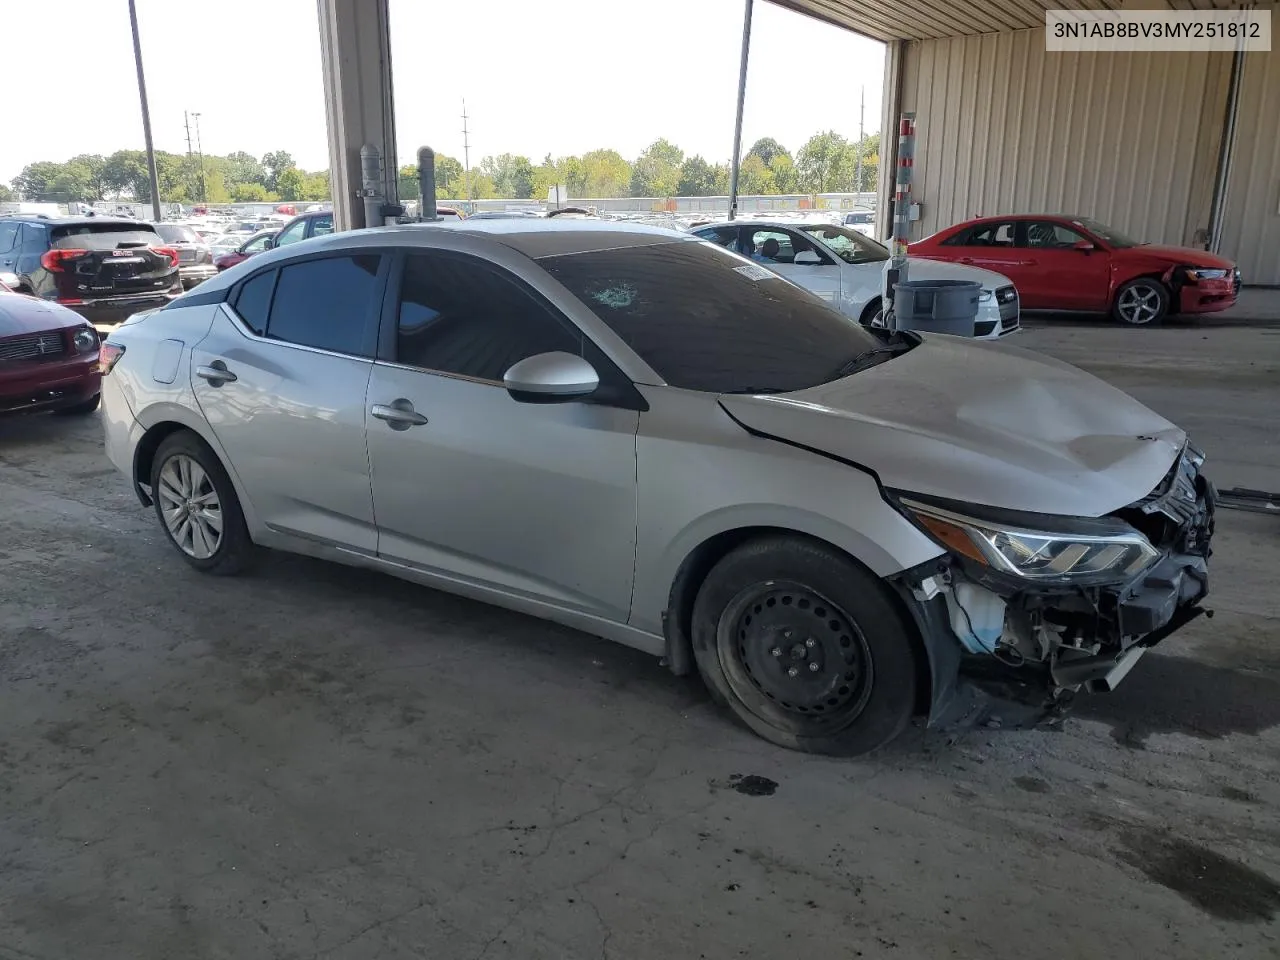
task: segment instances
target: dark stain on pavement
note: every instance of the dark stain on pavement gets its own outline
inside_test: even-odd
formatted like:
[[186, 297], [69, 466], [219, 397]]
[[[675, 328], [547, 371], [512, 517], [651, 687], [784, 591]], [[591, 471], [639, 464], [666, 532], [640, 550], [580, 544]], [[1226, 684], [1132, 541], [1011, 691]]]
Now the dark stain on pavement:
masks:
[[1013, 779], [1014, 785], [1025, 792], [1044, 794], [1051, 792], [1051, 787], [1049, 783], [1041, 778], [1030, 776], [1018, 776]]
[[768, 778], [756, 775], [745, 775], [735, 774], [730, 776], [730, 787], [743, 795], [755, 797], [772, 796], [778, 788], [778, 783]]
[[1135, 828], [1122, 833], [1121, 839], [1124, 849], [1118, 853], [1122, 860], [1141, 871], [1152, 881], [1168, 888], [1217, 919], [1240, 923], [1257, 923], [1270, 921], [1280, 910], [1280, 885], [1265, 875], [1208, 849], [1163, 832]]
[[1220, 739], [1234, 733], [1256, 734], [1280, 724], [1280, 680], [1268, 673], [1248, 673], [1210, 665], [1182, 657], [1149, 654], [1140, 661], [1115, 693], [1078, 696], [1074, 702], [1074, 716], [1110, 723], [1113, 739], [1127, 746], [1141, 748], [1148, 736], [1154, 733], [1181, 733], [1203, 739]]

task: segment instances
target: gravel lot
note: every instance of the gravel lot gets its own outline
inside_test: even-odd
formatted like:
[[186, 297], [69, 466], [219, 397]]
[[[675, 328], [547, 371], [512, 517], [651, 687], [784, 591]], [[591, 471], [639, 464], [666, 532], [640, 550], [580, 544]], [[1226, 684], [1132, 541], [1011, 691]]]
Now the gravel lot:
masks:
[[[99, 422], [37, 417], [0, 423], [0, 959], [257, 958], [781, 958], [1280, 957], [1280, 595], [1280, 518], [1224, 511], [1216, 544], [1214, 619], [1201, 619], [1143, 660], [1117, 694], [1088, 700], [1058, 731], [986, 731], [950, 738], [917, 732], [875, 760], [840, 763], [777, 751], [713, 710], [697, 682], [673, 679], [652, 659], [580, 634], [364, 572], [274, 555], [250, 578], [220, 581], [187, 570], [102, 455]], [[1019, 342], [1088, 366], [1193, 430], [1221, 486], [1280, 487], [1280, 330], [1184, 327], [1138, 332], [1097, 324], [1063, 323], [1026, 330]]]

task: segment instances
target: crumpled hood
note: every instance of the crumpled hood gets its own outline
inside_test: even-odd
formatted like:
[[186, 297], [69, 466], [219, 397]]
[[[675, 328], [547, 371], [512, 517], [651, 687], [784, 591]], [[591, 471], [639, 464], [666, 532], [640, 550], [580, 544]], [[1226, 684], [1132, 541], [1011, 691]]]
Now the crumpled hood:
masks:
[[918, 347], [848, 378], [785, 395], [721, 395], [720, 403], [735, 419], [754, 432], [805, 446], [861, 465], [875, 472], [886, 487], [997, 507], [1050, 514], [1097, 517], [1125, 506], [1147, 495], [1165, 476], [1186, 441], [1182, 430], [1116, 388], [1068, 364], [1023, 349], [950, 337], [928, 336]]
[[968, 265], [918, 257], [908, 257], [908, 276], [910, 280], [965, 280], [981, 282], [986, 289], [996, 289], [1014, 284], [1009, 278], [996, 272]]
[[1130, 249], [1169, 261], [1176, 264], [1222, 269], [1234, 269], [1235, 264], [1230, 260], [1215, 254], [1199, 249], [1175, 246], [1154, 244], [1142, 244]]

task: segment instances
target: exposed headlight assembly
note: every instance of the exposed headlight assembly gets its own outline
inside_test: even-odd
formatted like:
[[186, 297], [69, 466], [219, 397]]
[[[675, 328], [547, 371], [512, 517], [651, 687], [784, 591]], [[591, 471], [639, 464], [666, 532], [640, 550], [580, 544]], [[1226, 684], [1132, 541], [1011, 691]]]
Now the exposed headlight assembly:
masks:
[[1185, 275], [1193, 281], [1221, 279], [1225, 278], [1229, 275], [1230, 271], [1226, 269], [1204, 268], [1185, 268]]
[[951, 551], [996, 572], [1040, 584], [1083, 585], [1128, 582], [1160, 557], [1144, 535], [1116, 519], [1067, 518], [991, 511], [989, 518], [972, 514], [985, 512], [982, 507], [969, 508], [948, 503], [945, 507], [904, 493], [897, 502], [920, 526]]

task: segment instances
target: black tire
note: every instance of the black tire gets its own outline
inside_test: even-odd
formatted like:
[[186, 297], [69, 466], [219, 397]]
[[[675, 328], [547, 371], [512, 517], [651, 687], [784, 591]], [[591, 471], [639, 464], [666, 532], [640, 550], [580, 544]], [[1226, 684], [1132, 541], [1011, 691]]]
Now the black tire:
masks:
[[[165, 438], [158, 447], [153, 460], [150, 480], [154, 510], [169, 542], [192, 567], [206, 573], [226, 576], [238, 574], [248, 568], [255, 557], [257, 550], [250, 537], [234, 487], [225, 469], [210, 447], [196, 434], [188, 430], [180, 430]], [[165, 518], [160, 484], [162, 471], [168, 462], [179, 456], [185, 456], [196, 462], [208, 478], [220, 506], [222, 529], [220, 541], [209, 557], [194, 557], [180, 545], [171, 531]]]
[[777, 745], [806, 752], [845, 757], [865, 754], [894, 740], [908, 725], [916, 704], [917, 658], [913, 641], [887, 587], [857, 563], [829, 546], [797, 537], [778, 536], [756, 539], [733, 550], [710, 571], [695, 600], [692, 621], [692, 644], [699, 671], [713, 697], [755, 733]]
[[58, 415], [74, 416], [91, 414], [97, 410], [100, 404], [101, 394], [95, 394], [94, 396], [86, 400], [76, 404], [63, 407], [55, 411]]
[[881, 314], [882, 308], [882, 299], [879, 297], [875, 297], [865, 306], [859, 319], [860, 325], [869, 327], [876, 325], [876, 318]]
[[1156, 278], [1141, 277], [1127, 282], [1118, 289], [1112, 308], [1112, 315], [1118, 322], [1130, 326], [1155, 326], [1163, 322], [1169, 311], [1171, 295], [1167, 287]]

